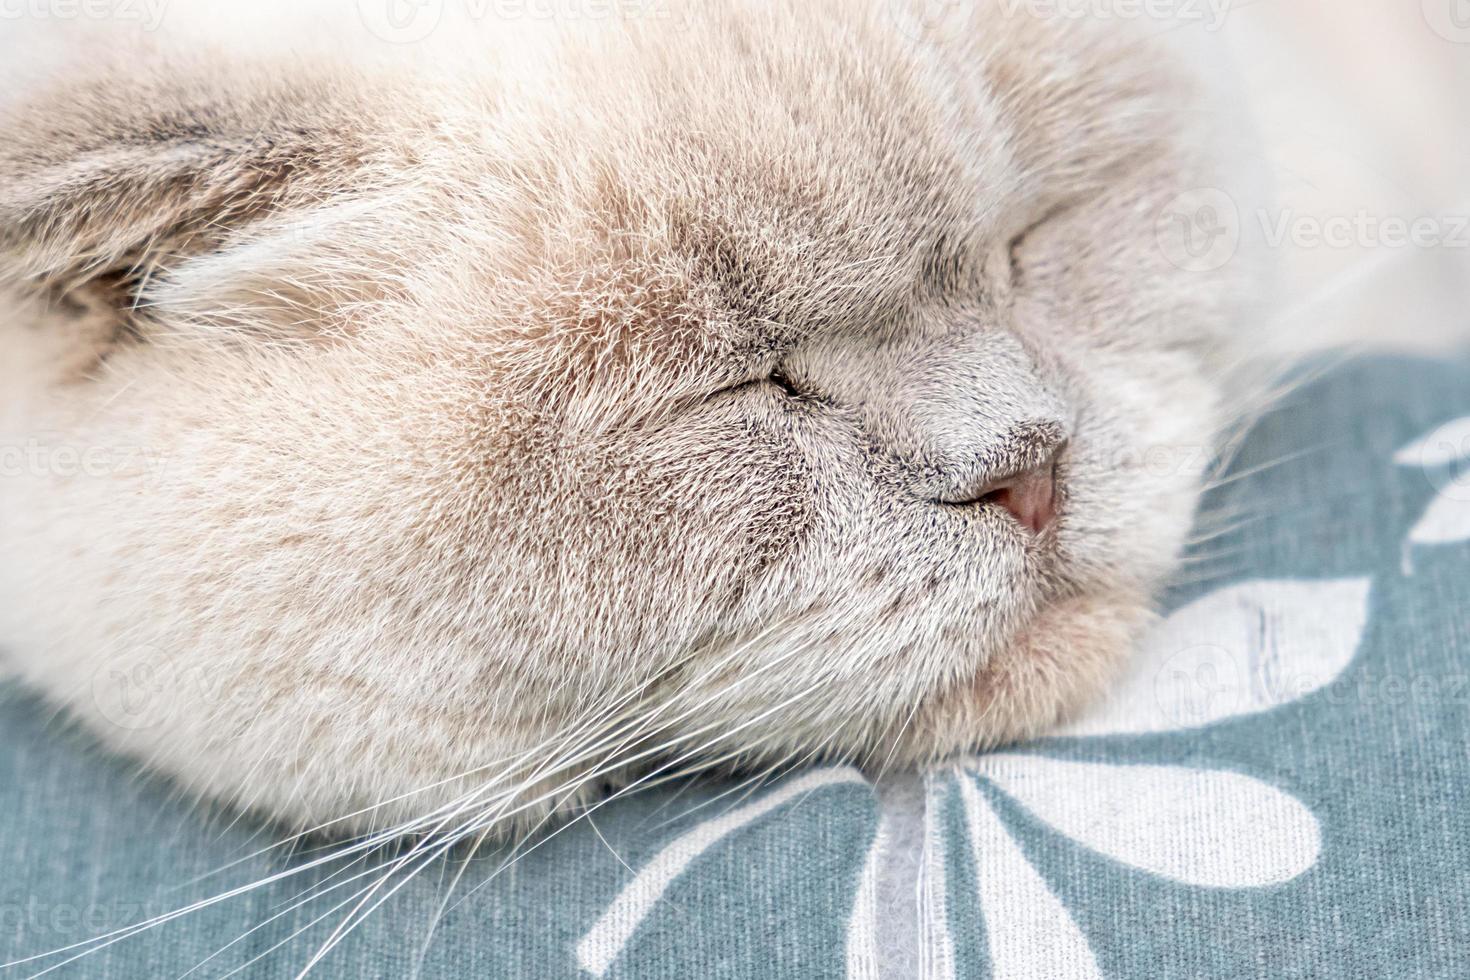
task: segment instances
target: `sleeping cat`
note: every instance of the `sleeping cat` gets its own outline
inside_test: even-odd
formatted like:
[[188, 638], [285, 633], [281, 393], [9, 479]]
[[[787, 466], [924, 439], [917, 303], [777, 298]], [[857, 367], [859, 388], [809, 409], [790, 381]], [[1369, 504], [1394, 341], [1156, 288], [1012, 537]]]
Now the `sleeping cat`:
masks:
[[0, 120], [0, 447], [0, 635], [9, 667], [107, 741], [195, 791], [296, 824], [506, 836], [571, 813], [609, 792], [696, 770], [764, 771], [823, 759], [877, 768], [926, 762], [1040, 733], [1097, 694], [1126, 657], [1186, 539], [1260, 290], [1249, 253], [1198, 263], [1190, 215], [1172, 236], [1179, 201], [1240, 194], [1249, 154], [1176, 45], [1117, 22], [1051, 18], [1000, 0], [926, 17], [926, 3], [706, 0], [668, 15], [482, 24], [443, 49], [301, 58], [116, 40], [37, 80]]

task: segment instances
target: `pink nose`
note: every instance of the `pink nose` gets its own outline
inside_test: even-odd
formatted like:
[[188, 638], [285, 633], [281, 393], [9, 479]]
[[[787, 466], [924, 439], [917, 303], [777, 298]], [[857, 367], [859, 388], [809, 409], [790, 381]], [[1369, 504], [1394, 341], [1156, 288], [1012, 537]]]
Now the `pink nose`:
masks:
[[1034, 534], [1038, 534], [1052, 523], [1057, 514], [1056, 487], [1056, 458], [1049, 458], [1039, 466], [1007, 477], [987, 486], [977, 502], [994, 504], [1006, 510]]

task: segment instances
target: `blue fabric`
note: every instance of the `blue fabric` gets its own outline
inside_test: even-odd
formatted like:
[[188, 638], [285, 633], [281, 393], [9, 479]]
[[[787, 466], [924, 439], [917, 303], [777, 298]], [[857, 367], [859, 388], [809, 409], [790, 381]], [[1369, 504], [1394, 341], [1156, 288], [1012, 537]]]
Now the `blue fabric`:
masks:
[[[1153, 691], [1154, 730], [1119, 733], [1117, 723], [934, 772], [926, 780], [927, 812], [901, 812], [852, 771], [809, 772], [749, 793], [706, 783], [621, 800], [518, 857], [458, 854], [425, 870], [351, 932], [312, 972], [324, 978], [472, 977], [785, 978], [904, 975], [882, 944], [911, 929], [928, 975], [1147, 978], [1470, 977], [1470, 445], [1430, 436], [1443, 424], [1470, 417], [1470, 364], [1383, 360], [1345, 365], [1299, 391], [1254, 430], [1208, 509], [1241, 513], [1239, 525], [1204, 544], [1168, 603], [1178, 638], [1193, 629], [1213, 653], [1177, 641], [1139, 691]], [[180, 798], [169, 786], [108, 755], [23, 691], [8, 690], [0, 714], [0, 962], [56, 950], [300, 865], [315, 853], [254, 855], [276, 832]], [[342, 918], [350, 886], [291, 909], [309, 885], [329, 885], [337, 864], [280, 879], [89, 953], [51, 974], [121, 980], [164, 977], [295, 976]], [[908, 905], [864, 905], [865, 887], [889, 874], [904, 822], [923, 828], [927, 888]], [[1190, 812], [1174, 785], [1222, 793], [1219, 814]], [[1261, 620], [1236, 647], [1211, 625], [1233, 615]], [[1125, 832], [1135, 818], [1151, 822], [1182, 858]], [[0, 976], [28, 976], [72, 955], [65, 952], [0, 971]], [[1120, 778], [1145, 789], [1120, 806], [1106, 793]], [[1083, 773], [1070, 797], [1054, 793], [1057, 774]]]

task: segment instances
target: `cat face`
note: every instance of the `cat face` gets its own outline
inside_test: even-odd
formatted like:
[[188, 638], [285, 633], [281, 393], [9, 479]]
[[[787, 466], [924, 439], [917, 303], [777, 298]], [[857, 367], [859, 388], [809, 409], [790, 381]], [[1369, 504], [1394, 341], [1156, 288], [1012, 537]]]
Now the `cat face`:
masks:
[[[574, 32], [553, 26], [493, 58], [382, 71], [159, 58], [148, 75], [99, 68], [5, 121], [12, 142], [0, 155], [0, 215], [11, 274], [4, 436], [13, 445], [101, 447], [111, 465], [81, 476], [42, 465], [1, 481], [0, 633], [20, 671], [115, 742], [203, 790], [299, 822], [409, 820], [469, 794], [506, 829], [567, 808], [615, 782], [694, 767], [758, 767], [830, 757], [877, 765], [930, 759], [1039, 732], [1094, 693], [1125, 655], [1187, 533], [1215, 425], [1219, 369], [1243, 289], [1239, 264], [1202, 274], [1175, 267], [1155, 240], [1159, 214], [1180, 192], [1217, 183], [1226, 159], [1202, 139], [1186, 81], [1162, 53], [1130, 36], [981, 5], [971, 26], [932, 37], [903, 28], [890, 6], [707, 4], [690, 17]], [[143, 697], [148, 710], [119, 721], [117, 705]]]

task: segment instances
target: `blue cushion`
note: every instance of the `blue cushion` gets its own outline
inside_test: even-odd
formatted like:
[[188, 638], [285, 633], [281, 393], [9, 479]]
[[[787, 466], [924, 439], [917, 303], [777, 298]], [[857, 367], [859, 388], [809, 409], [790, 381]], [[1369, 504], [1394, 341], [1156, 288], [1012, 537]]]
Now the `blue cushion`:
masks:
[[[1165, 606], [1170, 612], [1111, 699], [1051, 739], [876, 786], [850, 768], [808, 771], [760, 788], [699, 783], [614, 800], [583, 822], [514, 854], [453, 854], [421, 864], [410, 843], [356, 865], [311, 841], [267, 850], [281, 832], [180, 798], [169, 786], [102, 752], [44, 705], [11, 688], [0, 710], [0, 962], [42, 955], [2, 974], [26, 976], [81, 954], [56, 975], [131, 978], [297, 975], [332, 938], [367, 889], [370, 911], [313, 968], [314, 977], [731, 977], [761, 980], [925, 975], [963, 977], [1470, 977], [1470, 364], [1381, 360], [1340, 366], [1299, 390], [1252, 431], [1206, 513], [1232, 515], [1200, 544]], [[127, 926], [204, 901], [210, 903], [133, 935]]]

